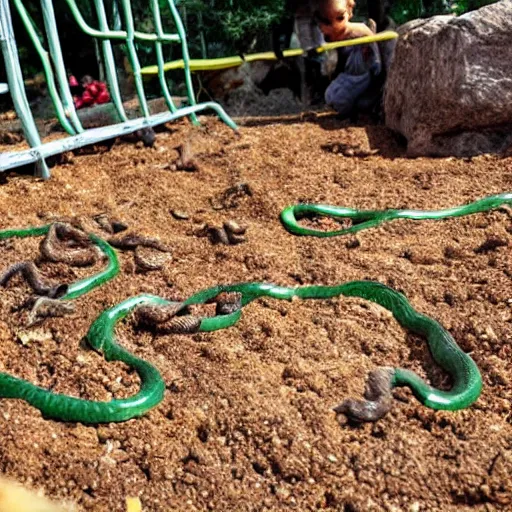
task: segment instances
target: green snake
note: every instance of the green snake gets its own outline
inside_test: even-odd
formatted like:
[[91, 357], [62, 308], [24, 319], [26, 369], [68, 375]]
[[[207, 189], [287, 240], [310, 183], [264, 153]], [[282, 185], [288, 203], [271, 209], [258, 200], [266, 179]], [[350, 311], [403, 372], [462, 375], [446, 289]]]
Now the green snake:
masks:
[[[141, 390], [135, 396], [125, 400], [114, 400], [110, 402], [94, 402], [51, 392], [24, 380], [0, 372], [0, 397], [22, 399], [40, 410], [45, 417], [63, 420], [90, 423], [125, 420], [135, 416], [134, 412], [139, 411], [145, 412], [159, 403], [163, 397], [164, 384], [158, 371], [150, 364], [134, 356], [120, 347], [112, 337], [104, 346], [104, 353], [107, 360], [120, 360], [137, 370], [142, 380]], [[119, 272], [119, 264], [116, 252], [106, 241], [94, 234], [88, 234], [89, 238], [104, 254], [108, 260], [106, 268], [94, 275], [75, 282], [69, 285], [65, 294], [58, 299], [64, 301], [76, 299], [117, 276]], [[46, 235], [52, 225], [19, 229], [0, 230], [0, 239]]]
[[[254, 282], [215, 286], [199, 291], [175, 307], [176, 315], [183, 319], [182, 325], [194, 326], [194, 332], [206, 332], [230, 327], [237, 323], [245, 306], [261, 297], [290, 300], [296, 297], [302, 299], [328, 299], [341, 296], [362, 298], [376, 303], [390, 311], [402, 327], [425, 338], [434, 359], [452, 377], [452, 388], [446, 392], [431, 386], [414, 372], [400, 368], [380, 368], [370, 373], [364, 400], [348, 399], [334, 409], [357, 421], [376, 421], [391, 408], [391, 388], [403, 386], [409, 387], [420, 402], [433, 409], [456, 410], [468, 407], [479, 397], [483, 385], [480, 373], [472, 358], [460, 349], [450, 334], [437, 321], [416, 311], [404, 295], [380, 283], [369, 281], [352, 281], [335, 286], [314, 286], [290, 287]], [[91, 347], [101, 353], [107, 361], [122, 361], [137, 371], [141, 380], [140, 391], [130, 398], [99, 402], [91, 401], [55, 393], [4, 373], [0, 373], [0, 397], [23, 399], [41, 411], [44, 417], [86, 423], [118, 422], [143, 415], [162, 401], [165, 389], [165, 384], [158, 370], [151, 364], [135, 356], [118, 344], [114, 333], [117, 322], [139, 308], [150, 306], [157, 307], [174, 307], [176, 303], [157, 296], [147, 294], [132, 297], [102, 312], [89, 329], [86, 338]], [[512, 202], [512, 194], [502, 194], [483, 199], [472, 204], [438, 212], [423, 212], [412, 210], [402, 210], [359, 212], [353, 209], [308, 205], [300, 205], [283, 210], [282, 219], [289, 231], [302, 235], [331, 236], [354, 232], [394, 218], [441, 218], [486, 211]], [[72, 300], [105, 283], [120, 273], [116, 251], [106, 241], [91, 233], [89, 238], [108, 258], [107, 267], [99, 273], [71, 284], [60, 300]], [[361, 222], [348, 229], [329, 233], [304, 229], [297, 225], [296, 216], [313, 212], [325, 215], [345, 216]], [[188, 306], [213, 302], [218, 302], [215, 316], [201, 317], [187, 323]], [[0, 239], [44, 235], [50, 230], [48, 226], [0, 231]]]
[[[385, 222], [397, 219], [432, 220], [463, 216], [476, 213], [484, 212], [501, 207], [508, 204], [512, 204], [512, 193], [504, 193], [486, 197], [468, 204], [441, 210], [422, 210], [400, 209], [374, 210], [359, 210], [351, 208], [319, 204], [312, 204], [306, 203], [289, 206], [281, 212], [281, 220], [286, 229], [290, 232], [297, 235], [324, 237], [330, 237], [351, 234], [373, 227]], [[312, 216], [310, 215], [329, 217], [337, 219], [348, 219], [353, 224], [349, 227], [338, 230], [326, 231], [303, 227], [297, 222], [301, 217]]]

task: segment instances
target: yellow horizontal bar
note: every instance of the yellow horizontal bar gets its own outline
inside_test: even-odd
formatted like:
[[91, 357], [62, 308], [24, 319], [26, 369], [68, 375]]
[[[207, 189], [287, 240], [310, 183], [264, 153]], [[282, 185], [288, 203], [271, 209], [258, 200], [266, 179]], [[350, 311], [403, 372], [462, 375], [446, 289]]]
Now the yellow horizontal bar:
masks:
[[[245, 62], [251, 62], [263, 60], [270, 60], [272, 61], [277, 60], [275, 53], [271, 51], [267, 52], [245, 55], [244, 58]], [[304, 52], [300, 47], [295, 49], [289, 49], [283, 51], [283, 57], [294, 57], [302, 55]]]
[[391, 31], [386, 31], [379, 33], [372, 36], [366, 36], [349, 40], [326, 43], [317, 49], [318, 53], [338, 48], [362, 44], [368, 44], [376, 42], [381, 42], [398, 38], [398, 33]]
[[[238, 56], [232, 56], [234, 57], [229, 57], [214, 59], [189, 59], [190, 71], [213, 70], [217, 70], [240, 66], [244, 62], [242, 58]], [[179, 69], [184, 69], [184, 63], [183, 58], [179, 60], [173, 61], [164, 64], [163, 69], [167, 71]], [[146, 75], [154, 75], [158, 74], [158, 68], [157, 64], [152, 66], [148, 66], [141, 69], [141, 74]]]
[[[252, 62], [262, 60], [267, 60], [272, 61], [277, 60], [275, 52], [267, 52], [245, 55], [243, 59], [238, 56], [227, 57], [214, 59], [190, 59], [190, 71], [200, 71], [217, 70], [240, 66], [245, 62]], [[349, 40], [327, 43], [316, 49], [318, 53], [342, 47], [379, 42], [398, 38], [398, 33], [391, 31], [386, 31], [371, 36], [367, 36]], [[180, 69], [184, 69], [184, 60], [180, 60], [172, 61], [164, 64], [164, 71]], [[282, 55], [286, 58], [300, 56], [305, 52], [302, 48], [284, 50]], [[145, 67], [141, 69], [141, 74], [146, 75], [154, 75], [158, 74], [158, 66], [154, 65]]]

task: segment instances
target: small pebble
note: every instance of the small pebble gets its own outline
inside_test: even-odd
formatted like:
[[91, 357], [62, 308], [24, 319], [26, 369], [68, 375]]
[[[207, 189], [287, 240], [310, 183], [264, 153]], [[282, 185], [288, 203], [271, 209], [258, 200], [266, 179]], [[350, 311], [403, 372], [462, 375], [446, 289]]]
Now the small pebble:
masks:
[[211, 227], [213, 228], [209, 228], [208, 233], [210, 239], [213, 244], [219, 244], [229, 245], [229, 241], [228, 236], [224, 229], [216, 227]]
[[230, 232], [234, 234], [240, 235], [245, 233], [246, 229], [246, 228], [239, 225], [236, 221], [231, 220], [229, 221], [224, 222], [224, 228], [228, 233]]
[[178, 210], [174, 210], [174, 209], [170, 211], [170, 212], [173, 217], [178, 220], [187, 220], [189, 219], [189, 215], [185, 212]]

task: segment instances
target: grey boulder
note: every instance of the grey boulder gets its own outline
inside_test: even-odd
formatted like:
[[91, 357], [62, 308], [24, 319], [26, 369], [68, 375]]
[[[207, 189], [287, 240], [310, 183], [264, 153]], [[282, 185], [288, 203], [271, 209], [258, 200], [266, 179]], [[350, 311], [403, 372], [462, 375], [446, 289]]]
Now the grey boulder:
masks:
[[448, 16], [437, 16], [423, 20], [414, 20], [398, 28], [399, 36], [388, 73], [384, 97], [384, 105], [386, 125], [406, 137], [409, 156], [470, 156], [483, 153], [499, 153], [505, 151], [512, 143], [512, 0], [503, 0], [458, 17]]

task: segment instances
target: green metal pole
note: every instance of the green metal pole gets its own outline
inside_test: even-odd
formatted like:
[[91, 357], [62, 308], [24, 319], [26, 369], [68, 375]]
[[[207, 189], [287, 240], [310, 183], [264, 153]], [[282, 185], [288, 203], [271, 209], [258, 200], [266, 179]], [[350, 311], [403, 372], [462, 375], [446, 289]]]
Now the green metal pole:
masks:
[[[171, 112], [175, 112], [177, 110], [172, 99], [165, 76], [164, 65], [165, 63], [163, 53], [162, 43], [159, 41], [155, 43], [155, 48], [157, 57], [158, 73], [159, 80], [162, 92], [168, 108]], [[152, 0], [151, 5], [157, 36], [161, 36], [163, 34], [163, 30], [160, 10], [158, 0]]]
[[135, 36], [134, 26], [130, 0], [121, 0], [126, 28], [127, 34], [126, 42], [130, 61], [134, 77], [136, 90], [143, 115], [147, 118], [151, 115], [150, 114], [145, 95], [141, 73], [141, 70], [134, 42]]
[[61, 98], [65, 110], [65, 114], [69, 117], [77, 133], [83, 133], [83, 128], [76, 112], [73, 99], [69, 87], [59, 38], [56, 23], [52, 0], [41, 0], [43, 16], [50, 54], [54, 65]]
[[[89, 36], [102, 39], [107, 39], [126, 40], [127, 36], [127, 32], [119, 30], [120, 31], [105, 31], [105, 32], [91, 28], [84, 19], [77, 5], [75, 0], [66, 0], [67, 3], [77, 23], [82, 31]], [[154, 42], [160, 39], [156, 34], [148, 34], [134, 31], [134, 38], [140, 40], [148, 42]], [[162, 37], [162, 41], [167, 42], [179, 42], [179, 36], [172, 34], [170, 35], [165, 35]]]
[[21, 0], [13, 0], [16, 8], [40, 58], [42, 62], [48, 88], [48, 91], [52, 100], [56, 113], [58, 119], [65, 131], [72, 135], [76, 133], [74, 129], [67, 118], [65, 111], [57, 91], [53, 72], [50, 60], [48, 54], [44, 48], [34, 28], [34, 26]]
[[[116, 70], [115, 61], [111, 41], [106, 39], [102, 41], [102, 47], [105, 65], [106, 79], [111, 97], [116, 109], [118, 116], [121, 121], [125, 121], [128, 119], [125, 112], [120, 93]], [[96, 10], [99, 22], [100, 29], [104, 32], [108, 32], [108, 23], [103, 0], [94, 0]]]
[[212, 102], [205, 102], [193, 106], [183, 107], [174, 112], [165, 112], [153, 115], [149, 118], [137, 118], [119, 124], [99, 127], [85, 130], [83, 134], [73, 136], [48, 142], [39, 147], [36, 154], [31, 149], [10, 153], [0, 153], [0, 170], [5, 170], [34, 162], [42, 156], [47, 157], [95, 143], [131, 133], [149, 126], [157, 126], [177, 119], [181, 117], [189, 116], [194, 112], [202, 111], [206, 109], [213, 109], [222, 120], [233, 129], [237, 131], [237, 126], [230, 118], [218, 103]]
[[[185, 30], [178, 10], [173, 0], [167, 0], [170, 9], [173, 16], [181, 43], [181, 46], [184, 63], [185, 80], [186, 84], [188, 98], [191, 106], [196, 105], [196, 101], [192, 83], [190, 68], [190, 60]], [[194, 125], [200, 125], [200, 124], [195, 114], [191, 114], [191, 119]]]
[[[0, 0], [0, 44], [7, 73], [8, 86], [16, 112], [21, 122], [23, 131], [26, 138], [32, 148], [36, 148], [40, 146], [41, 142], [34, 119], [31, 112], [24, 87], [24, 82], [22, 73], [13, 29], [11, 19], [9, 0]], [[43, 157], [37, 152], [35, 163], [36, 165], [36, 173], [44, 179], [48, 179], [50, 175], [48, 167]]]

